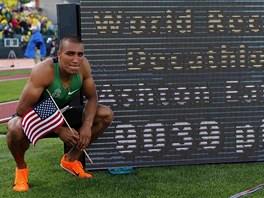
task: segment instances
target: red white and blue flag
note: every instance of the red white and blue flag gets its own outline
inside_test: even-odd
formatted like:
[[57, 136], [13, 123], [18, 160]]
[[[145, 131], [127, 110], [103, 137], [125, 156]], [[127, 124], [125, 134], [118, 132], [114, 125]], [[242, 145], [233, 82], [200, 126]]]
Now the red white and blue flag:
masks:
[[35, 145], [39, 139], [40, 139], [62, 125], [64, 121], [63, 117], [60, 111], [56, 106], [53, 101], [50, 97], [49, 97], [39, 103], [32, 109], [30, 111], [23, 115], [21, 123], [24, 130], [24, 132], [30, 141]]

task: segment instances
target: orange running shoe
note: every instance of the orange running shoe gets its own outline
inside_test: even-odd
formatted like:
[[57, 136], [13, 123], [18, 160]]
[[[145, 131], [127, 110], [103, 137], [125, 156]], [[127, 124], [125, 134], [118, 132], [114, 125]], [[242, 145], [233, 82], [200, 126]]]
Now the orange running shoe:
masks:
[[61, 162], [60, 166], [64, 169], [68, 171], [72, 174], [79, 177], [84, 178], [91, 178], [93, 177], [92, 174], [86, 173], [83, 169], [83, 167], [80, 161], [76, 160], [72, 162], [70, 162], [66, 161], [67, 155], [68, 154], [64, 154], [61, 160]]
[[16, 168], [16, 176], [15, 178], [13, 190], [21, 192], [27, 191], [29, 190], [28, 179], [28, 168], [22, 169], [20, 169]]

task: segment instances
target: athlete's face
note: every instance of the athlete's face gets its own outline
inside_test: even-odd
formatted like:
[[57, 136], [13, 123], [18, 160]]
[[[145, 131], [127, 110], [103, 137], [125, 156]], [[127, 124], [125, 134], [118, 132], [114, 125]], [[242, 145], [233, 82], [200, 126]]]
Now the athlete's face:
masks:
[[83, 44], [79, 43], [75, 43], [66, 41], [58, 52], [58, 56], [60, 67], [70, 74], [74, 74], [79, 72], [80, 66], [82, 65], [84, 58], [83, 54], [84, 50], [84, 48]]

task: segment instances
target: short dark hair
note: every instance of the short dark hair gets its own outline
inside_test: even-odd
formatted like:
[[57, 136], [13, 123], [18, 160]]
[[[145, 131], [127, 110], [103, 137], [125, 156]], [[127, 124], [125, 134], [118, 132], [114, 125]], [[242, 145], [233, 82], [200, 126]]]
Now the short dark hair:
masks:
[[75, 35], [66, 35], [68, 36], [64, 36], [60, 41], [59, 50], [62, 50], [62, 48], [65, 43], [65, 42], [69, 42], [82, 44], [83, 43], [81, 39], [79, 39], [81, 38]]

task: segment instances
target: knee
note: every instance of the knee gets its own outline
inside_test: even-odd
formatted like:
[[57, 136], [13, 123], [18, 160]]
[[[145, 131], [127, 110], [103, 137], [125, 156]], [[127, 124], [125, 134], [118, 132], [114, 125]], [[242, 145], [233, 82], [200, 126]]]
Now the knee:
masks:
[[112, 110], [108, 107], [103, 105], [99, 105], [98, 108], [97, 113], [95, 117], [94, 124], [99, 124], [97, 123], [103, 124], [104, 129], [105, 128], [109, 126], [112, 122], [114, 118], [114, 114]]
[[104, 119], [107, 125], [110, 125], [112, 122], [114, 118], [114, 113], [108, 106], [105, 111], [105, 115], [106, 115], [105, 119]]
[[16, 142], [21, 140], [25, 138], [25, 133], [24, 135], [23, 130], [20, 124], [20, 122], [16, 122], [18, 121], [12, 119], [12, 120], [9, 121], [7, 125], [7, 131], [8, 129], [6, 137], [8, 142], [10, 143], [12, 142]]

